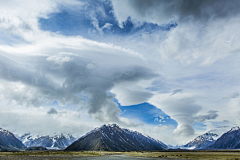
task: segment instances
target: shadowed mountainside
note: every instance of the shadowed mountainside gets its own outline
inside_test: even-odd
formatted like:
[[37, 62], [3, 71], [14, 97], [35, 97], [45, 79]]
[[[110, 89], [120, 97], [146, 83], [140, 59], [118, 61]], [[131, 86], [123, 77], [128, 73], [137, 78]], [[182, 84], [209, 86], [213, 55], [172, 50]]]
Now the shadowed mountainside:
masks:
[[240, 128], [238, 127], [233, 127], [232, 129], [225, 133], [213, 144], [208, 147], [210, 149], [239, 149], [240, 147]]
[[114, 124], [110, 125], [103, 125], [102, 127], [94, 129], [82, 137], [80, 138], [71, 145], [64, 150], [69, 151], [91, 150], [95, 151], [99, 150], [114, 151], [147, 151], [162, 150], [166, 150], [167, 146], [163, 143], [148, 136], [142, 134], [138, 132], [120, 128], [118, 125]]
[[13, 134], [13, 133], [10, 132], [1, 128], [0, 129], [0, 151], [16, 150], [24, 149], [26, 148], [21, 141], [16, 138]]

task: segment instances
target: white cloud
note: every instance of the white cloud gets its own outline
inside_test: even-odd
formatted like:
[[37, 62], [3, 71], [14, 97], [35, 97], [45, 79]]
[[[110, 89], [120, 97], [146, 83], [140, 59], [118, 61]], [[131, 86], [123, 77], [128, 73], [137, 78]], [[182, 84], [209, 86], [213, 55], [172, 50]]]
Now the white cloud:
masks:
[[[121, 112], [116, 103], [113, 102], [114, 95], [107, 94], [116, 86], [125, 83], [132, 83], [128, 86], [134, 86], [138, 81], [151, 79], [157, 76], [152, 70], [145, 66], [148, 62], [141, 55], [134, 51], [110, 44], [101, 43], [85, 39], [79, 36], [73, 37], [68, 37], [50, 33], [39, 29], [37, 23], [39, 17], [45, 15], [45, 19], [49, 13], [58, 11], [57, 5], [75, 5], [76, 1], [72, 1], [67, 4], [63, 2], [55, 2], [45, 1], [47, 6], [46, 10], [36, 10], [31, 17], [25, 17], [25, 12], [21, 13], [14, 11], [9, 19], [15, 19], [19, 17], [33, 26], [30, 33], [24, 30], [20, 30], [18, 34], [10, 30], [10, 32], [19, 36], [30, 43], [17, 44], [10, 46], [0, 45], [1, 68], [0, 72], [1, 78], [1, 96], [5, 99], [12, 100], [19, 105], [41, 107], [45, 101], [57, 101], [60, 106], [73, 105], [78, 105], [81, 109], [84, 99], [78, 95], [83, 95], [88, 96], [87, 113], [97, 120], [106, 123], [119, 123], [127, 126], [136, 125], [132, 122], [119, 116]], [[135, 94], [140, 95], [144, 92], [138, 90], [134, 90]], [[26, 11], [30, 12], [26, 3], [23, 3], [23, 9], [27, 6]], [[147, 100], [152, 94], [145, 91], [144, 95], [148, 94]], [[9, 21], [4, 21], [4, 24], [9, 24]], [[18, 24], [17, 29], [22, 29]]]
[[[150, 1], [135, 0], [120, 2], [116, 0], [112, 0], [115, 14], [120, 26], [130, 17], [135, 26], [145, 22], [154, 23], [161, 25], [174, 21], [177, 23], [177, 28], [172, 28], [167, 32], [155, 33], [160, 37], [153, 39], [156, 37], [148, 33], [144, 41], [140, 35], [138, 44], [142, 54], [154, 63], [159, 73], [162, 75], [149, 89], [156, 92], [149, 102], [161, 109], [172, 118], [176, 120], [179, 125], [174, 132], [180, 135], [187, 135], [200, 133], [198, 129], [192, 127], [195, 121], [200, 121], [204, 120], [207, 125], [206, 129], [212, 123], [226, 119], [230, 120], [232, 126], [237, 120], [238, 109], [237, 106], [238, 97], [239, 81], [238, 75], [239, 69], [239, 54], [240, 49], [238, 44], [240, 40], [239, 30], [240, 22], [238, 17], [239, 13], [238, 7], [240, 6], [239, 1], [233, 1], [229, 2], [214, 0], [210, 2], [205, 0], [201, 1]], [[181, 88], [185, 92], [180, 94], [174, 94], [173, 90], [177, 88]], [[140, 47], [147, 43], [150, 48], [155, 48], [151, 51]], [[212, 117], [212, 121], [208, 123], [208, 117]], [[137, 50], [136, 44], [131, 44]], [[221, 99], [227, 95], [228, 98]], [[150, 37], [155, 41], [150, 41]], [[229, 111], [229, 108], [235, 112]], [[171, 94], [175, 95], [169, 97]], [[230, 100], [229, 98], [235, 98]]]

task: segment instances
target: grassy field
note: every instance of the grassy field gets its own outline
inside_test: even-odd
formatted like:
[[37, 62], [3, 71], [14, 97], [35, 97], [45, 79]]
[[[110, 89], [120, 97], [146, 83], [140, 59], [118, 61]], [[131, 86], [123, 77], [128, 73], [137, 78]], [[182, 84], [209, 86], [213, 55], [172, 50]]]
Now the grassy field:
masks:
[[48, 159], [61, 160], [79, 158], [87, 157], [100, 156], [104, 156], [105, 154], [98, 152], [87, 151], [79, 152], [74, 152], [56, 151], [25, 151], [23, 152], [0, 152], [0, 159], [10, 159], [14, 160], [18, 159], [21, 160], [34, 159], [32, 160]]
[[150, 152], [111, 152], [89, 151], [70, 152], [60, 151], [35, 151], [13, 152], [0, 152], [0, 158], [1, 160], [8, 159], [16, 160], [14, 159], [25, 160], [29, 160], [27, 159], [35, 160], [46, 159], [63, 160], [79, 158], [93, 157], [100, 156], [116, 155], [123, 154], [128, 156], [145, 157], [152, 157], [161, 159], [162, 158], [169, 158], [184, 159], [188, 159], [197, 160], [195, 159], [204, 160], [240, 160], [240, 151], [233, 151], [178, 151]]
[[168, 158], [184, 159], [188, 159], [197, 160], [195, 159], [204, 160], [240, 160], [240, 151], [236, 151], [237, 150], [233, 151], [181, 151], [155, 152], [132, 152], [127, 155], [132, 156], [143, 157]]

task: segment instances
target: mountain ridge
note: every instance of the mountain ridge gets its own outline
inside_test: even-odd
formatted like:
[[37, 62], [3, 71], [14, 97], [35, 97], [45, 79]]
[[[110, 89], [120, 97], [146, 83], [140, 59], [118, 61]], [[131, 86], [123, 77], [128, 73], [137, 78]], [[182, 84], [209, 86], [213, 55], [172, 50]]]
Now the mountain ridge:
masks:
[[97, 150], [118, 151], [128, 151], [155, 150], [164, 150], [168, 148], [165, 144], [158, 140], [156, 140], [148, 136], [136, 131], [132, 131], [128, 129], [122, 128], [115, 124], [111, 124], [105, 125], [104, 123], [104, 125], [98, 128], [96, 128], [89, 132], [84, 135], [65, 149], [67, 151], [89, 150]]
[[240, 147], [240, 127], [236, 126], [237, 127], [233, 127], [228, 131], [223, 134], [222, 135], [221, 137], [217, 139], [217, 141], [213, 144], [207, 147], [210, 149], [239, 149]]
[[181, 147], [181, 148], [186, 149], [203, 149], [209, 146], [210, 145], [212, 145], [217, 139], [218, 137], [219, 139], [219, 135], [216, 134], [211, 132], [207, 132], [203, 134], [198, 136], [194, 139]]
[[16, 150], [22, 150], [26, 148], [22, 142], [18, 139], [16, 138], [14, 134], [7, 130], [0, 128], [0, 151], [4, 151], [7, 150], [5, 151]]
[[74, 137], [70, 134], [63, 134], [63, 133], [52, 135], [54, 136], [46, 135], [37, 135], [29, 133], [27, 133], [20, 136], [18, 136], [18, 139], [22, 141], [24, 145], [28, 147], [39, 146], [45, 147], [49, 149], [64, 149], [74, 142], [77, 138]]

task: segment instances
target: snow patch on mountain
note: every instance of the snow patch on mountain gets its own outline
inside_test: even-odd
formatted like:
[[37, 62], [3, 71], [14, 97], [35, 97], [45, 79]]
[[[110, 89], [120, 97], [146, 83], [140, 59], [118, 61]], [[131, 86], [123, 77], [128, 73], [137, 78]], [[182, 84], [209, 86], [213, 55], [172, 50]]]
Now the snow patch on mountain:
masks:
[[77, 138], [73, 137], [72, 134], [60, 133], [62, 134], [56, 134], [52, 136], [46, 135], [40, 135], [28, 133], [27, 133], [20, 136], [18, 136], [18, 139], [22, 141], [24, 145], [28, 147], [37, 146], [41, 146], [45, 147], [49, 149], [63, 149], [67, 147], [74, 142]]
[[211, 132], [208, 132], [204, 134], [197, 137], [196, 138], [185, 145], [184, 145], [179, 148], [186, 149], [203, 149], [209, 146], [210, 145], [211, 145], [220, 137], [216, 134]]

